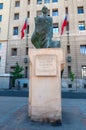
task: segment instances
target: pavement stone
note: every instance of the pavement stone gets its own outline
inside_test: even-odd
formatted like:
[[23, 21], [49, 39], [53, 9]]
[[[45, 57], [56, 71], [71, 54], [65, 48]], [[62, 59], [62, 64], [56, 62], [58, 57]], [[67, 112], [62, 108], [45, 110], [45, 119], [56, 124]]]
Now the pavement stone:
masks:
[[60, 126], [52, 126], [51, 124], [47, 123], [32, 122], [28, 116], [28, 98], [26, 97], [0, 97], [0, 130], [58, 130], [86, 130], [86, 99], [62, 99], [62, 125]]

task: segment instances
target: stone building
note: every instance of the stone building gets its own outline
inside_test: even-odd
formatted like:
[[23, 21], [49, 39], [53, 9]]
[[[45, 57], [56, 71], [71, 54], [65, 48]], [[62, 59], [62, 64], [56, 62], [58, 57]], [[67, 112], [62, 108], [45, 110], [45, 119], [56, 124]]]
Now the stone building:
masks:
[[10, 12], [9, 14], [10, 8], [10, 0], [0, 0], [0, 87], [1, 89], [5, 88], [9, 88], [10, 79], [10, 75], [8, 74], [6, 74], [6, 70], [4, 69], [6, 69], [6, 65], [7, 53], [8, 39], [8, 34], [9, 22], [9, 18]]
[[[65, 68], [63, 75], [63, 84], [62, 86], [67, 88], [68, 86], [71, 90], [72, 84], [68, 78], [71, 71], [75, 74], [74, 86], [79, 87], [86, 87], [85, 79], [86, 75], [86, 0], [11, 0], [10, 3], [8, 1], [10, 12], [10, 16], [8, 20], [8, 24], [7, 22], [4, 23], [9, 25], [9, 30], [6, 32], [8, 37], [7, 38], [8, 42], [7, 47], [7, 52], [6, 67], [6, 73], [10, 73], [15, 66], [15, 63], [18, 61], [20, 65], [24, 66], [24, 75], [26, 79], [28, 77], [29, 69], [29, 63], [28, 54], [29, 48], [32, 48], [33, 46], [31, 43], [31, 36], [34, 30], [35, 25], [34, 23], [34, 19], [37, 15], [41, 15], [41, 10], [44, 5], [49, 9], [49, 15], [52, 16], [53, 20], [53, 39], [56, 40], [60, 40], [62, 48], [64, 48], [65, 52], [66, 67]], [[27, 29], [28, 33], [22, 40], [21, 37], [21, 30], [24, 23], [27, 16], [28, 18], [28, 27]], [[65, 28], [62, 36], [61, 33], [61, 27], [63, 22], [66, 15], [67, 13], [68, 20], [68, 24]], [[0, 3], [2, 3], [6, 0], [1, 0]], [[1, 37], [0, 40], [1, 42]]]
[[8, 31], [9, 23], [8, 25], [9, 20], [9, 16], [10, 6], [10, 0], [6, 1], [8, 0], [0, 0], [0, 74], [4, 74], [5, 72], [6, 57], [6, 50], [8, 42]]

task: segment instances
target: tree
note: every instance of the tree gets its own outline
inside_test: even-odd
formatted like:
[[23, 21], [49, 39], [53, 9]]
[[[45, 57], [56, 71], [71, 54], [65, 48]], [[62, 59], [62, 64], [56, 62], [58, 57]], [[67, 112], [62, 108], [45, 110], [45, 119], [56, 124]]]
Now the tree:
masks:
[[16, 79], [23, 78], [22, 70], [23, 71], [24, 70], [22, 66], [19, 66], [18, 62], [16, 62], [15, 68], [14, 68], [12, 73], [11, 71], [11, 75], [13, 76], [13, 87], [15, 83], [15, 81]]
[[69, 77], [72, 82], [74, 81], [75, 76], [73, 72], [70, 72]]

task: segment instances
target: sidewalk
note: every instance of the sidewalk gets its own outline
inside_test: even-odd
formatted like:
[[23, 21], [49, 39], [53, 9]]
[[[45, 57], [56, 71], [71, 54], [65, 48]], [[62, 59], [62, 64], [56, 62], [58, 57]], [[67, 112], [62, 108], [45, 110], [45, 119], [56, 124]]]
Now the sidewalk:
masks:
[[[9, 90], [1, 90], [0, 88], [0, 96], [4, 96], [15, 97], [29, 97], [29, 90], [27, 89], [19, 90], [17, 90], [13, 89], [15, 90], [9, 89], [11, 90], [7, 89]], [[81, 91], [78, 90], [78, 91], [71, 90], [73, 91], [65, 90], [67, 91], [62, 91], [62, 98], [66, 98], [77, 99], [86, 99], [86, 91], [85, 90]]]
[[62, 121], [62, 126], [52, 126], [51, 124], [31, 122], [28, 116], [28, 98], [26, 97], [0, 97], [0, 130], [86, 130], [86, 99], [62, 99], [62, 116], [63, 114]]

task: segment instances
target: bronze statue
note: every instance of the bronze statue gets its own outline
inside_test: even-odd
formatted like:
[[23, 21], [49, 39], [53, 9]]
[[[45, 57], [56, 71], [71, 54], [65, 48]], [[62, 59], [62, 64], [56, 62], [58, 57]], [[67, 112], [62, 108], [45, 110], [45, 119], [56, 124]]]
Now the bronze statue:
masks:
[[43, 15], [41, 16], [37, 16], [35, 19], [35, 30], [31, 38], [31, 40], [33, 44], [36, 48], [55, 48], [60, 47], [60, 42], [58, 41], [52, 41], [53, 33], [53, 23], [52, 25], [53, 21], [52, 23], [52, 17], [48, 16], [48, 10], [46, 6], [45, 5], [42, 9], [42, 11]]

